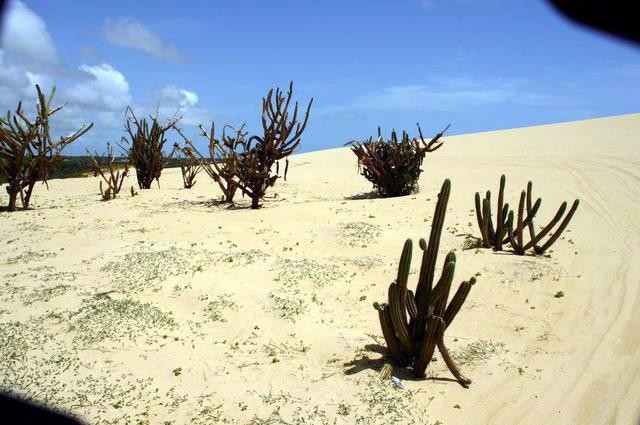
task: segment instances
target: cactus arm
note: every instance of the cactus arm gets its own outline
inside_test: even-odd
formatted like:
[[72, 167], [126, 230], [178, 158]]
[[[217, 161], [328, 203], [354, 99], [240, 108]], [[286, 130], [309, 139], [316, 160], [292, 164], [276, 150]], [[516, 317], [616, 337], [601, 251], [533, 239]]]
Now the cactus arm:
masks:
[[482, 202], [481, 201], [480, 195], [477, 191], [475, 197], [475, 208], [476, 216], [478, 224], [481, 234], [484, 248], [489, 248], [490, 244], [488, 236], [487, 227], [485, 227], [485, 220], [483, 214]]
[[[425, 239], [421, 237], [418, 243], [422, 252], [422, 262], [420, 266], [420, 272], [418, 280], [418, 285], [420, 285], [420, 280], [425, 273], [427, 263], [425, 259], [426, 255], [427, 247], [427, 241], [423, 240]], [[418, 302], [415, 294], [413, 292], [411, 295], [413, 299], [413, 304], [415, 307], [415, 314], [411, 316], [411, 323], [410, 321], [409, 326], [415, 333], [416, 329], [415, 323], [418, 318]], [[431, 284], [424, 284], [423, 291], [425, 292], [425, 296], [429, 297], [429, 295], [431, 292]], [[421, 322], [421, 326], [424, 326], [424, 317]], [[414, 334], [414, 338], [418, 338], [417, 334]]]
[[466, 300], [467, 297], [470, 292], [471, 288], [476, 282], [475, 276], [468, 281], [463, 281], [458, 288], [455, 294], [451, 300], [443, 316], [444, 324], [445, 322], [445, 329], [450, 325]]
[[487, 223], [488, 234], [491, 241], [495, 240], [495, 233], [491, 212], [491, 193], [488, 189], [485, 196], [487, 204], [488, 204], [487, 208], [488, 214], [484, 214], [488, 217], [486, 218], [488, 225]]
[[[496, 233], [499, 233], [501, 228], [503, 227], [503, 223], [505, 222], [505, 218], [503, 218], [504, 195], [504, 191], [506, 184], [506, 178], [504, 174], [500, 177], [500, 184], [499, 189], [497, 210], [496, 225]], [[500, 244], [498, 242], [496, 238], [496, 245]]]
[[424, 252], [418, 285], [416, 291], [416, 300], [418, 308], [418, 315], [414, 332], [414, 339], [420, 340], [420, 333], [424, 327], [434, 275], [437, 255], [449, 197], [451, 183], [447, 178], [443, 184], [439, 194], [433, 219], [429, 241], [427, 248]]
[[492, 228], [491, 224], [491, 220], [490, 201], [486, 197], [483, 201], [483, 219], [482, 232], [487, 235], [487, 242], [485, 245], [486, 248], [490, 248], [492, 246], [494, 237]]
[[508, 227], [509, 205], [510, 204], [506, 203], [503, 208], [503, 217], [505, 220], [505, 222], [500, 224], [499, 230], [495, 237], [495, 250], [500, 251], [502, 250], [502, 245], [508, 230]]
[[532, 247], [535, 247], [552, 229], [560, 220], [564, 214], [565, 209], [566, 211], [567, 203], [563, 202], [560, 207], [556, 214], [551, 221], [547, 224], [535, 238], [525, 245], [524, 249], [525, 251]]
[[573, 204], [571, 208], [562, 222], [558, 228], [546, 243], [541, 247], [539, 249], [537, 253], [542, 254], [547, 249], [556, 241], [567, 226], [569, 222], [573, 216], [579, 205], [579, 200], [576, 199]]
[[409, 362], [408, 356], [401, 350], [399, 342], [394, 331], [388, 306], [386, 303], [379, 304], [374, 302], [374, 306], [378, 311], [379, 317], [384, 337], [390, 354], [394, 361], [403, 366], [407, 366]]
[[437, 336], [435, 322], [435, 318], [432, 316], [427, 319], [426, 324], [426, 332], [424, 332], [424, 338], [418, 343], [413, 366], [414, 374], [419, 377], [424, 377], [426, 368], [433, 356], [437, 341]]
[[517, 227], [515, 233], [515, 234], [518, 243], [521, 247], [523, 244], [523, 224], [524, 208], [526, 195], [525, 191], [522, 191], [521, 194], [518, 207]]
[[[525, 227], [529, 227], [530, 234], [533, 234], [535, 238], [535, 232], [536, 231], [532, 230], [533, 226], [533, 220], [541, 204], [541, 198], [538, 198], [532, 208], [528, 198], [527, 197], [527, 215], [522, 224], [522, 230]], [[503, 244], [510, 241], [508, 239], [504, 239]], [[520, 228], [518, 227], [516, 231]]]
[[412, 353], [414, 350], [414, 346], [409, 329], [406, 314], [406, 309], [405, 305], [400, 294], [400, 289], [396, 283], [391, 283], [388, 290], [389, 310], [391, 321], [400, 346], [403, 352], [408, 353]]
[[445, 265], [443, 268], [440, 279], [433, 289], [429, 302], [428, 314], [431, 315], [441, 316], [446, 305], [455, 270], [455, 254], [450, 251], [445, 260]]
[[394, 328], [400, 342], [401, 347], [406, 352], [411, 354], [414, 350], [413, 341], [410, 334], [406, 312], [407, 310], [407, 283], [410, 269], [412, 252], [412, 243], [411, 239], [407, 239], [403, 248], [399, 264], [396, 283], [391, 284], [388, 292], [390, 312]]
[[451, 357], [444, 343], [443, 336], [444, 338], [445, 323], [441, 319], [437, 319], [436, 323], [437, 331], [436, 329], [437, 337], [437, 346], [448, 368], [457, 380], [464, 388], [468, 388], [472, 381], [462, 375], [454, 361]]
[[[532, 213], [533, 209], [531, 205], [532, 199], [533, 199], [532, 194], [532, 183], [530, 180], [527, 184], [527, 212], [528, 216], [531, 216], [531, 220], [528, 225], [529, 235], [530, 233], [530, 239], [533, 240], [536, 238], [535, 228], [533, 222], [533, 217], [536, 213]], [[541, 203], [541, 198], [537, 199], [536, 204]]]
[[414, 294], [411, 290], [407, 290], [407, 310], [411, 319], [415, 320], [418, 314], [417, 304], [416, 303]]
[[421, 294], [421, 284], [428, 283], [431, 287], [435, 271], [436, 259], [438, 252], [448, 201], [450, 193], [450, 182], [447, 178], [443, 184], [439, 196], [433, 221], [428, 245], [425, 253], [427, 261], [425, 273], [418, 285], [416, 293], [419, 307], [421, 300], [424, 304], [427, 298], [423, 296], [428, 294]]
[[513, 227], [513, 211], [510, 211], [508, 221], [507, 227], [508, 231], [508, 239], [515, 253], [519, 255], [524, 255], [525, 251], [522, 245], [519, 240], [515, 237]]
[[412, 256], [412, 239], [407, 239], [403, 248], [399, 264], [397, 277], [396, 281], [399, 289], [399, 293], [403, 304], [406, 297], [407, 285], [409, 274]]

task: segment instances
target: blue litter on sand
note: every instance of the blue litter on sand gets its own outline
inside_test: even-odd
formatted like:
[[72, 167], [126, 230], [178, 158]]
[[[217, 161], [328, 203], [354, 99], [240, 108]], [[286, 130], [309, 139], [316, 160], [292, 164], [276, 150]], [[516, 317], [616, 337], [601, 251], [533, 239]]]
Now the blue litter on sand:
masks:
[[405, 389], [404, 385], [402, 380], [394, 376], [391, 376], [391, 379], [395, 386], [401, 389]]

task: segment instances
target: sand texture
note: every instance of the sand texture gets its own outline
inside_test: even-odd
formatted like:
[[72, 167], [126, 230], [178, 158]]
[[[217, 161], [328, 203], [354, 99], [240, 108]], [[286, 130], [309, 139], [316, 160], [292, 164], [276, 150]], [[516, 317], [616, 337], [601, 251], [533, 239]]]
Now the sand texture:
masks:
[[[96, 177], [49, 181], [50, 190], [37, 186], [30, 211], [0, 212], [2, 254], [0, 260], [0, 386], [69, 410], [91, 423], [386, 424], [639, 424], [640, 410], [640, 113], [610, 118], [449, 137], [442, 149], [426, 157], [418, 194], [394, 199], [373, 198], [370, 184], [358, 174], [355, 157], [346, 147], [292, 156], [287, 182], [279, 180], [262, 210], [248, 210], [249, 200], [240, 198], [237, 208], [229, 209], [215, 202], [221, 193], [203, 172], [192, 190], [183, 190], [179, 168], [164, 171], [158, 187], [128, 196], [136, 177], [128, 176], [121, 198], [102, 203]], [[414, 380], [408, 370], [393, 370], [405, 383], [404, 391], [378, 378], [385, 348], [373, 301], [384, 301], [405, 239], [427, 238], [438, 191], [445, 177], [453, 181], [440, 252], [439, 268], [446, 252], [455, 249], [458, 256], [455, 283], [476, 275], [479, 281], [444, 338], [465, 375], [474, 381], [467, 390], [452, 379], [439, 355], [429, 366], [427, 380]], [[479, 236], [473, 209], [475, 191], [497, 190], [500, 174], [507, 174], [506, 197], [512, 204], [531, 178], [535, 195], [543, 198], [539, 222], [549, 220], [562, 202], [580, 199], [580, 206], [568, 228], [547, 256], [534, 257], [463, 248], [469, 234]], [[415, 288], [419, 266], [415, 255], [409, 285]]]

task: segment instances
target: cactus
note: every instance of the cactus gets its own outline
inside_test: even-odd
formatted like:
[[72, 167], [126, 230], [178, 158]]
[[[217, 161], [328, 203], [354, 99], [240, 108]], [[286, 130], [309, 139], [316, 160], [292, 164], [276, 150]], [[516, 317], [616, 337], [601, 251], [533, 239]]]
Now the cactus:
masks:
[[423, 377], [437, 347], [450, 371], [463, 387], [468, 387], [471, 381], [463, 376], [444, 345], [444, 332], [454, 319], [467, 298], [471, 288], [476, 283], [475, 278], [462, 282], [451, 300], [447, 304], [455, 270], [456, 257], [453, 251], [446, 256], [440, 277], [434, 286], [434, 279], [437, 257], [450, 190], [450, 182], [447, 178], [443, 184], [438, 199], [432, 224], [428, 246], [424, 239], [420, 239], [419, 245], [423, 252], [418, 284], [415, 293], [407, 289], [412, 253], [412, 240], [408, 239], [404, 245], [401, 256], [396, 280], [390, 284], [388, 292], [388, 303], [373, 303], [379, 315], [382, 330], [390, 356], [400, 366], [412, 366], [415, 376]]
[[175, 118], [168, 121], [165, 125], [160, 124], [158, 116], [151, 116], [151, 127], [145, 118], [138, 120], [138, 119], [129, 105], [126, 110], [126, 116], [125, 129], [128, 136], [122, 137], [122, 142], [130, 146], [126, 149], [129, 160], [136, 169], [136, 175], [138, 183], [140, 189], [150, 189], [153, 181], [156, 180], [159, 187], [159, 180], [162, 170], [167, 162], [167, 158], [163, 150], [164, 146], [167, 141], [166, 134], [170, 129], [174, 129], [180, 118]]
[[[179, 156], [178, 160], [183, 180], [183, 188], [190, 189], [196, 184], [196, 176], [201, 171], [202, 167], [199, 161], [192, 152], [192, 148], [189, 146], [180, 147], [177, 143], [174, 146], [174, 152], [177, 151], [183, 154]], [[176, 130], [182, 135], [181, 131], [176, 126]]]
[[485, 248], [492, 248], [497, 251], [501, 251], [503, 244], [507, 242], [507, 234], [508, 228], [507, 224], [509, 212], [509, 204], [504, 202], [504, 191], [506, 183], [506, 176], [502, 175], [500, 181], [497, 209], [496, 210], [496, 224], [494, 228], [491, 212], [491, 192], [487, 191], [485, 197], [481, 201], [480, 194], [476, 191], [475, 198], [475, 206], [477, 222], [481, 232], [482, 241]]
[[[215, 125], [212, 121], [210, 133], [200, 126], [201, 134], [209, 140], [210, 160], [199, 153], [192, 143], [180, 130], [176, 128], [190, 149], [186, 154], [197, 160], [213, 180], [217, 182], [224, 194], [224, 202], [233, 203], [233, 197], [237, 190], [251, 198], [251, 209], [257, 209], [261, 207], [260, 201], [264, 198], [268, 189], [274, 185], [279, 176], [279, 160], [285, 160], [284, 177], [285, 181], [288, 169], [288, 158], [301, 143], [301, 137], [307, 126], [313, 98], [309, 102], [303, 120], [299, 115], [298, 102], [294, 104], [292, 114], [289, 108], [293, 94], [293, 84], [292, 81], [286, 94], [278, 88], [270, 90], [262, 102], [262, 135], [254, 135], [246, 139], [245, 124], [238, 130], [229, 125], [223, 127], [222, 141], [214, 138]], [[234, 131], [235, 136], [227, 136], [224, 131], [228, 128]], [[276, 165], [275, 175], [272, 169]]]
[[303, 120], [298, 115], [298, 105], [296, 101], [291, 115], [289, 109], [293, 93], [293, 82], [290, 82], [288, 93], [284, 94], [278, 87], [275, 91], [271, 89], [262, 101], [262, 135], [252, 135], [243, 147], [243, 151], [238, 156], [238, 163], [237, 174], [239, 187], [243, 196], [246, 195], [251, 198], [251, 209], [257, 209], [261, 207], [260, 201], [265, 197], [267, 189], [273, 186], [279, 177], [278, 170], [272, 175], [272, 168], [274, 164], [279, 168], [279, 161], [284, 159], [286, 163], [285, 170], [285, 180], [288, 167], [287, 157], [292, 154], [301, 142], [301, 137], [306, 128], [314, 98], [309, 101]]
[[[209, 151], [209, 158], [207, 158], [199, 152], [193, 144], [178, 127], [176, 127], [177, 133], [185, 140], [185, 146], [181, 148], [177, 145], [173, 145], [180, 150], [191, 162], [199, 165], [219, 186], [224, 195], [224, 202], [233, 204], [233, 199], [238, 187], [237, 177], [238, 161], [238, 152], [246, 143], [245, 138], [247, 134], [244, 130], [246, 125], [243, 125], [238, 130], [230, 125], [224, 125], [221, 140], [215, 138], [215, 122], [212, 121], [209, 132], [200, 124], [201, 135], [207, 139]], [[233, 135], [227, 135], [227, 129], [230, 129]]]
[[[106, 201], [116, 198], [121, 189], [123, 182], [129, 171], [129, 166], [128, 162], [124, 161], [124, 168], [122, 172], [116, 171], [114, 166], [116, 158], [113, 155], [113, 150], [111, 145], [107, 143], [107, 154], [103, 156], [104, 160], [96, 153], [92, 155], [87, 148], [87, 152], [90, 158], [90, 167], [94, 177], [100, 176], [102, 179], [99, 185], [101, 195], [103, 200]], [[108, 185], [107, 189], [103, 191], [103, 181]], [[108, 175], [104, 172], [107, 171]]]
[[402, 131], [402, 136], [399, 140], [396, 131], [392, 130], [391, 139], [387, 141], [383, 140], [380, 127], [378, 127], [378, 137], [376, 141], [371, 138], [363, 142], [352, 141], [346, 144], [351, 146], [352, 151], [358, 159], [358, 171], [370, 182], [382, 197], [391, 197], [407, 195], [416, 192], [418, 188], [418, 180], [422, 169], [420, 168], [427, 153], [433, 152], [441, 147], [444, 142], [439, 140], [450, 126], [450, 124], [428, 142], [424, 138], [419, 124], [417, 124], [420, 140], [410, 138], [407, 132]]
[[[563, 202], [553, 218], [547, 225], [543, 227], [540, 233], [536, 234], [533, 220], [541, 204], [541, 198], [539, 198], [532, 205], [532, 183], [530, 180], [527, 185], [527, 190], [521, 192], [519, 204], [517, 222], [514, 230], [514, 216], [513, 211], [509, 212], [508, 223], [508, 239], [515, 253], [519, 255], [524, 255], [526, 251], [532, 248], [535, 255], [542, 255], [559, 237], [565, 229], [573, 216], [579, 205], [579, 200], [575, 200], [572, 206], [562, 221], [561, 220], [567, 207], [567, 202]], [[542, 240], [560, 221], [560, 224], [556, 230], [548, 240], [540, 246], [539, 244]], [[529, 242], [525, 243], [523, 233], [526, 226], [529, 232], [530, 238]], [[526, 217], [524, 216], [525, 204], [526, 199]]]
[[5, 188], [9, 196], [8, 211], [12, 212], [17, 210], [17, 200], [19, 196], [24, 209], [28, 209], [34, 187], [39, 180], [47, 185], [49, 173], [62, 159], [62, 150], [68, 145], [81, 137], [92, 128], [93, 123], [82, 127], [73, 133], [54, 141], [50, 133], [50, 118], [65, 106], [52, 107], [52, 103], [56, 90], [54, 86], [48, 98], [36, 84], [37, 98], [37, 115], [34, 120], [27, 117], [22, 109], [22, 102], [19, 102], [15, 114], [8, 111], [5, 117], [0, 117], [0, 177], [8, 183]]

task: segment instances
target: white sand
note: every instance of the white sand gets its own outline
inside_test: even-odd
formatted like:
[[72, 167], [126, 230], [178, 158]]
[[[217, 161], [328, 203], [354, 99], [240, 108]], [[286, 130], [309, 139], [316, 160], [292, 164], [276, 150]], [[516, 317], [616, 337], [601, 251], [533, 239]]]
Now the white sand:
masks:
[[[0, 384], [73, 411], [91, 422], [208, 423], [281, 423], [554, 424], [637, 424], [640, 419], [640, 183], [640, 114], [451, 137], [442, 149], [426, 158], [418, 195], [392, 199], [350, 199], [371, 190], [369, 183], [356, 173], [356, 157], [346, 148], [292, 156], [288, 182], [279, 180], [262, 210], [228, 209], [208, 204], [220, 191], [203, 172], [193, 190], [182, 190], [179, 169], [164, 170], [160, 185], [131, 199], [127, 190], [136, 180], [130, 175], [119, 200], [100, 202], [97, 178], [50, 180], [50, 190], [37, 186], [31, 211], [0, 214], [4, 252], [0, 261]], [[437, 193], [444, 178], [452, 179], [452, 191], [442, 240], [439, 264], [448, 250], [457, 249], [456, 282], [479, 273], [478, 282], [446, 336], [448, 346], [461, 360], [461, 370], [474, 381], [468, 390], [449, 380], [413, 380], [408, 372], [396, 370], [408, 389], [403, 391], [377, 379], [383, 341], [372, 301], [384, 301], [405, 239], [427, 237]], [[507, 197], [512, 203], [531, 178], [535, 195], [543, 197], [539, 223], [552, 217], [563, 200], [581, 199], [579, 210], [549, 257], [519, 256], [482, 250], [461, 250], [467, 232], [479, 236], [472, 207], [474, 193], [491, 189], [495, 194], [501, 173], [507, 174]], [[452, 378], [440, 358], [428, 367], [429, 377]], [[415, 287], [419, 265], [414, 258], [410, 287]], [[107, 298], [95, 299], [94, 293], [112, 291]]]

